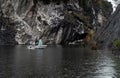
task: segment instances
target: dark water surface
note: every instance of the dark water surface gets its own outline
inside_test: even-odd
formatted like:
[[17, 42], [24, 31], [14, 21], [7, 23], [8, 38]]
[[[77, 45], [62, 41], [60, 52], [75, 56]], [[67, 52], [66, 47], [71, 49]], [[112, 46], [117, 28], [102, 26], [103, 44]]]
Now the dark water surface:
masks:
[[26, 49], [26, 46], [0, 46], [0, 78], [120, 78], [120, 59], [111, 54], [111, 52], [102, 50], [96, 51], [92, 51], [88, 49], [84, 49], [79, 47], [68, 47], [54, 46], [50, 46], [45, 49], [41, 49], [31, 50]]

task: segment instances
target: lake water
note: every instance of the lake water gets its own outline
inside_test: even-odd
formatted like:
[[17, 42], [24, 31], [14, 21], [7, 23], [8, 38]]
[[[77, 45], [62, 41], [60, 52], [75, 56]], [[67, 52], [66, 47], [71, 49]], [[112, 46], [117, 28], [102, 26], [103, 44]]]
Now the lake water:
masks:
[[19, 45], [20, 46], [0, 46], [0, 78], [119, 78], [120, 76], [120, 58], [114, 56], [110, 51], [100, 50], [96, 51], [92, 51], [89, 49], [82, 48], [75, 46], [77, 47], [70, 47], [54, 46], [50, 46], [45, 49], [28, 50], [26, 47], [27, 46], [23, 46]]

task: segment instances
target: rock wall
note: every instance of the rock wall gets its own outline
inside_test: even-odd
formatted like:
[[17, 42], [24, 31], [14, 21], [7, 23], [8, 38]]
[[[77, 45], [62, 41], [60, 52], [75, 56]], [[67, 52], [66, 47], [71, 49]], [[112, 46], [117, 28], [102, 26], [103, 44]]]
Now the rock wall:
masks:
[[[99, 29], [105, 22], [111, 14], [112, 10], [112, 6], [109, 2], [102, 0], [67, 0], [69, 1], [61, 0], [56, 1], [52, 0], [7, 0], [0, 0], [0, 17], [1, 15], [0, 24], [0, 29], [1, 27], [0, 33], [2, 37], [0, 37], [0, 43], [4, 42], [6, 42], [2, 44], [8, 44], [7, 42], [13, 43], [24, 44], [32, 44], [40, 38], [45, 42], [43, 43], [49, 43], [49, 44], [53, 43], [58, 44], [67, 44], [74, 43], [79, 40], [82, 39], [84, 39], [86, 34], [91, 29], [95, 30], [93, 31], [98, 31]], [[9, 21], [6, 25], [6, 20], [4, 20], [5, 26], [2, 22], [3, 19], [8, 19]], [[4, 36], [4, 34], [8, 35], [11, 37], [9, 39]], [[6, 30], [2, 30], [3, 27]], [[7, 31], [10, 34], [6, 34]]]
[[99, 32], [99, 34], [97, 38], [98, 41], [100, 41], [100, 40], [104, 42], [103, 44], [104, 46], [102, 47], [107, 47], [111, 46], [112, 42], [116, 39], [120, 39], [120, 23], [119, 25], [120, 21], [120, 6], [119, 4], [116, 10], [110, 17], [107, 22], [107, 24], [100, 30], [103, 32]]

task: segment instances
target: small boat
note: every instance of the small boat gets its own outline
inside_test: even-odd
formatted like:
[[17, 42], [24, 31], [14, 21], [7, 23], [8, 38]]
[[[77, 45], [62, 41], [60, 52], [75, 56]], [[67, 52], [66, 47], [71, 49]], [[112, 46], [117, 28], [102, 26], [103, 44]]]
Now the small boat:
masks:
[[26, 47], [29, 49], [43, 49], [47, 47], [47, 45], [43, 45], [43, 43], [41, 39], [40, 39], [38, 43], [38, 45], [31, 45]]
[[26, 47], [29, 49], [43, 49], [47, 47], [47, 45], [44, 45], [38, 46], [31, 45]]
[[42, 46], [37, 46], [34, 48], [43, 49], [47, 47], [47, 45], [40, 45]]

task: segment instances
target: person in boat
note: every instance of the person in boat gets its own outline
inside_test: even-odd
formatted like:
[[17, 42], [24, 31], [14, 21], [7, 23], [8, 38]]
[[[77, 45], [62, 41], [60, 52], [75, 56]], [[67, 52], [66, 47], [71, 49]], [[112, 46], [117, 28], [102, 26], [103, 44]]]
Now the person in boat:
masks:
[[39, 47], [43, 45], [42, 39], [40, 39], [38, 43], [38, 45]]

